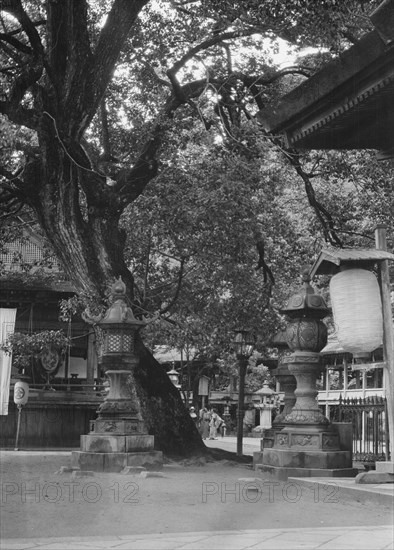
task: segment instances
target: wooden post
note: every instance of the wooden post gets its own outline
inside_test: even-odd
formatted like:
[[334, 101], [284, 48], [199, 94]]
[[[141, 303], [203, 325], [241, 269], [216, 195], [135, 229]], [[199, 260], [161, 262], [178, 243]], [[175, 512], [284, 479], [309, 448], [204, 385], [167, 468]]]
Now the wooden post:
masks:
[[[97, 356], [95, 346], [94, 344], [95, 338], [94, 332], [90, 332], [88, 336], [87, 358], [87, 362], [86, 366], [87, 370], [86, 375], [86, 383], [90, 390], [94, 389], [93, 388], [94, 382], [94, 370], [97, 363]], [[88, 386], [92, 386], [91, 388]]]
[[[379, 281], [381, 294], [383, 318], [383, 344], [384, 360], [386, 364], [384, 370], [384, 384], [387, 402], [388, 420], [391, 450], [390, 456], [393, 461], [394, 429], [394, 414], [393, 399], [394, 387], [393, 383], [394, 379], [394, 335], [390, 296], [390, 284], [388, 259], [380, 262], [379, 275]], [[376, 248], [380, 250], [387, 250], [386, 231], [385, 226], [379, 225], [375, 229], [375, 238]]]
[[17, 406], [18, 411], [17, 422], [17, 426], [16, 437], [15, 446], [14, 450], [17, 451], [19, 450], [19, 438], [21, 421], [22, 407], [22, 406], [23, 405], [19, 404]]
[[239, 359], [239, 378], [238, 399], [237, 422], [237, 455], [242, 457], [243, 453], [243, 428], [244, 406], [244, 397], [245, 379], [247, 367], [248, 359], [242, 356]]

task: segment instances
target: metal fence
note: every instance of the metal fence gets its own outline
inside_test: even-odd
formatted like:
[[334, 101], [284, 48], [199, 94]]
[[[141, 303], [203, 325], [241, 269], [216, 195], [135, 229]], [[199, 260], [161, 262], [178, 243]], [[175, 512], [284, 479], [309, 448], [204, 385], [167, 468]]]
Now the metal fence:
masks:
[[377, 396], [362, 398], [347, 398], [343, 399], [340, 395], [338, 411], [338, 420], [341, 422], [352, 422], [353, 428], [353, 460], [372, 466], [376, 461], [389, 460], [389, 439], [387, 408], [386, 398]]

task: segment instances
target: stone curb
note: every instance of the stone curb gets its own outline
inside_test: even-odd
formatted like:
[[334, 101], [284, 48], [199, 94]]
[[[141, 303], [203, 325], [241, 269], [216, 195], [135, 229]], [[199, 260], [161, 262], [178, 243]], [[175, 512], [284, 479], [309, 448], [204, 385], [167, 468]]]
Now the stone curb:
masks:
[[338, 487], [338, 491], [336, 492], [336, 496], [339, 500], [365, 503], [370, 502], [377, 505], [393, 506], [394, 502], [394, 492], [391, 488], [392, 486], [390, 483], [386, 493], [384, 492], [385, 488], [381, 486], [375, 490], [371, 485], [356, 485], [354, 479], [348, 479], [346, 483], [341, 482], [341, 478], [331, 478], [323, 479], [303, 478], [289, 477], [287, 482], [292, 482], [309, 489], [313, 488], [315, 494], [323, 493], [327, 495], [327, 487]]

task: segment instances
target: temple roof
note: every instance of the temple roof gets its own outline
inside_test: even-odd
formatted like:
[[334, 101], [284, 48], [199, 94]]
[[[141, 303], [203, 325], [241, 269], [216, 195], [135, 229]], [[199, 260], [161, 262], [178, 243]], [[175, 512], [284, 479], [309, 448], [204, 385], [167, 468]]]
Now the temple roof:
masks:
[[370, 268], [378, 262], [385, 260], [394, 260], [394, 254], [384, 250], [363, 248], [345, 248], [341, 249], [331, 248], [323, 248], [313, 265], [309, 273], [312, 279], [315, 275], [323, 275], [321, 274], [331, 275], [337, 273], [341, 265], [350, 263], [362, 268]]
[[357, 43], [331, 62], [309, 79], [284, 96], [276, 107], [270, 106], [259, 112], [257, 116], [266, 130], [272, 133], [284, 135], [286, 146], [301, 149], [379, 149], [381, 158], [390, 158], [394, 153], [394, 0], [385, 0], [370, 18], [376, 28], [360, 39]]

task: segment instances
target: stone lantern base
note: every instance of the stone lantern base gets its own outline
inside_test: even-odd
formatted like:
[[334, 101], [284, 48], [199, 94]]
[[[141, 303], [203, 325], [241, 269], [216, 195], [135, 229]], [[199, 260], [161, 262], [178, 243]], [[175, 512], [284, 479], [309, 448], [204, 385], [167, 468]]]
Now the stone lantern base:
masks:
[[71, 458], [71, 466], [83, 470], [87, 470], [99, 472], [119, 472], [128, 466], [137, 467], [143, 467], [149, 470], [161, 470], [163, 466], [163, 456], [161, 451], [154, 451], [154, 436], [144, 434], [132, 435], [107, 434], [94, 432], [87, 435], [81, 435], [81, 451], [73, 451]]
[[94, 451], [95, 452], [72, 451], [71, 467], [95, 472], [120, 472], [127, 467], [141, 467], [147, 470], [160, 471], [163, 467], [163, 459], [162, 452], [153, 450], [147, 451], [140, 451], [131, 452], [117, 452], [109, 453]]
[[149, 470], [161, 470], [163, 466], [163, 452], [154, 450], [154, 436], [148, 435], [139, 410], [139, 402], [132, 387], [127, 382], [128, 377], [132, 374], [131, 370], [118, 370], [106, 371], [110, 381], [110, 392], [99, 409], [99, 417], [91, 423], [91, 430], [89, 434], [81, 436], [81, 451], [72, 451], [71, 466], [78, 469], [100, 472], [119, 472], [128, 466], [133, 467], [143, 467]]
[[358, 470], [352, 468], [352, 438], [345, 434], [342, 429], [329, 423], [320, 410], [316, 400], [317, 392], [315, 380], [319, 370], [319, 353], [304, 351], [296, 351], [286, 359], [290, 373], [296, 377], [298, 387], [295, 391], [296, 401], [292, 409], [283, 420], [284, 428], [280, 430], [275, 430], [272, 448], [266, 448], [254, 458], [255, 468], [259, 470], [264, 474], [279, 480], [285, 480], [289, 477], [356, 477]]
[[261, 454], [262, 463], [256, 465], [256, 469], [276, 479], [285, 480], [289, 477], [356, 477], [358, 470], [352, 468], [352, 449], [344, 450], [348, 445], [346, 439], [341, 441], [340, 436], [335, 429], [321, 429], [309, 426], [297, 427], [292, 426], [275, 433], [274, 444], [272, 448], [265, 448]]

